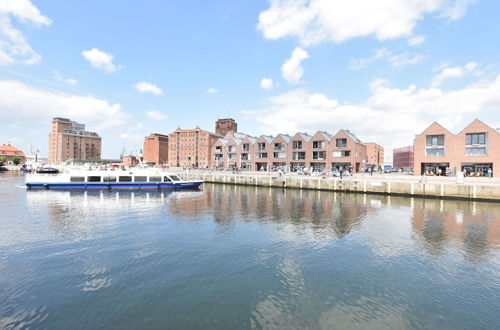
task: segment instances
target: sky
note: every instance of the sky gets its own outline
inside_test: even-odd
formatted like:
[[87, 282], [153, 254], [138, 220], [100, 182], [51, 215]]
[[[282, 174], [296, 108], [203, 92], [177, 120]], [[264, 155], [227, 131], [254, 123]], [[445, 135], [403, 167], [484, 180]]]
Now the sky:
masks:
[[117, 0], [0, 0], [0, 144], [10, 143], [29, 153], [28, 145], [40, 150], [42, 157], [47, 155], [51, 117], [65, 117], [86, 124], [86, 129], [99, 133], [103, 139], [102, 158], [117, 158], [123, 149], [128, 153], [139, 153], [146, 135], [153, 132], [167, 134], [176, 129], [200, 127], [213, 132], [216, 118], [232, 117], [237, 121], [239, 131], [252, 135], [325, 131], [334, 134], [340, 129], [349, 129], [365, 142], [376, 142], [384, 147], [387, 159], [391, 160], [393, 148], [411, 145], [414, 137], [436, 120], [452, 132], [458, 132], [476, 117], [494, 128], [500, 127], [500, 0], [272, 0], [184, 0], [180, 1], [158, 0], [127, 1]]

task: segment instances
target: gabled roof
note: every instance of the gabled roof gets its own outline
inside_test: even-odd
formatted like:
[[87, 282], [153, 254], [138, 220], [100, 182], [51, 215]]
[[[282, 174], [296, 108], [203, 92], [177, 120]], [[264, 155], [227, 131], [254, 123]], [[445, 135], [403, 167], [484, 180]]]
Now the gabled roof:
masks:
[[311, 136], [306, 133], [303, 133], [299, 132], [295, 134], [298, 135], [303, 139], [303, 140], [307, 142], [311, 140], [312, 138], [312, 136]]
[[278, 134], [273, 140], [279, 137], [280, 137], [287, 143], [289, 143], [292, 138], [292, 137], [287, 134]]
[[18, 152], [17, 156], [24, 156], [24, 152], [19, 149], [9, 144], [7, 145], [5, 144], [0, 146], [0, 155], [12, 155], [12, 156], [17, 154], [14, 153]]
[[361, 140], [354, 134], [348, 130], [345, 129], [343, 130], [348, 137], [354, 141], [359, 144], [363, 144]]
[[314, 134], [314, 135], [318, 134], [322, 136], [322, 137], [328, 141], [329, 141], [334, 137], [328, 133], [324, 131], [319, 131]]
[[245, 139], [247, 139], [251, 144], [255, 144], [257, 140], [257, 138], [255, 137], [250, 136], [246, 136]]
[[470, 123], [457, 134], [455, 135], [460, 135], [463, 131], [467, 130], [471, 125], [475, 124], [479, 124], [483, 126], [496, 133], [499, 133], [498, 129], [494, 129], [488, 125], [486, 124], [482, 121], [478, 119], [475, 119]]
[[455, 135], [452, 133], [447, 129], [441, 125], [437, 122], [436, 121], [434, 122], [425, 129], [419, 134], [417, 135], [422, 135], [424, 133], [432, 127], [434, 126], [438, 126], [438, 127], [446, 132], [451, 135]]
[[215, 143], [219, 142], [220, 143], [224, 145], [224, 146], [227, 145], [228, 141], [229, 140], [225, 139], [219, 138], [221, 139], [218, 139]]
[[261, 139], [261, 138], [265, 140], [267, 143], [271, 143], [273, 139], [273, 137], [268, 135], [262, 135], [257, 139]]

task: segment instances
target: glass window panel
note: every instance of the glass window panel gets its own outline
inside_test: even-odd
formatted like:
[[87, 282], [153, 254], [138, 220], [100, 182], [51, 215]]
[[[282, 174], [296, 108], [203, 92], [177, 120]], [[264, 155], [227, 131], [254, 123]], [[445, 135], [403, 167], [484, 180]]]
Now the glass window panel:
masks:
[[483, 144], [487, 143], [485, 141], [485, 133], [481, 133], [480, 135], [479, 133], [479, 144]]
[[85, 177], [70, 177], [70, 182], [85, 182]]
[[135, 176], [134, 178], [134, 182], [145, 182], [147, 181], [147, 177], [145, 176]]
[[472, 138], [471, 134], [467, 134], [466, 137], [466, 145], [471, 145], [472, 143]]
[[132, 181], [132, 177], [130, 176], [119, 176], [119, 182], [130, 182]]

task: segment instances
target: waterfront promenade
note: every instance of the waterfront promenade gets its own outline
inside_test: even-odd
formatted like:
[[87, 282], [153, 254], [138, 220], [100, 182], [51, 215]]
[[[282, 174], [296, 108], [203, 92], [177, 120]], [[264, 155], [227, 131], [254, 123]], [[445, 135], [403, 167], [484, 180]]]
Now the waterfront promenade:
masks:
[[276, 172], [246, 172], [234, 173], [227, 171], [203, 171], [199, 170], [185, 171], [178, 169], [170, 169], [176, 172], [184, 179], [201, 179], [207, 182], [229, 184], [300, 189], [304, 189], [358, 193], [366, 193], [420, 197], [493, 201], [500, 201], [500, 178], [464, 178], [463, 183], [458, 183], [456, 177], [417, 176], [392, 174], [380, 174], [371, 176], [367, 174], [359, 174], [342, 178], [301, 175], [294, 173], [280, 175]]

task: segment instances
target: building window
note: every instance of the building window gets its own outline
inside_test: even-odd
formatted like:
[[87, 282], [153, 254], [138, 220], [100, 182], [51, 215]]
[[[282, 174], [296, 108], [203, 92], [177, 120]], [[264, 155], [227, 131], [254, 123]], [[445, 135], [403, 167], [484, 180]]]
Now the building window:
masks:
[[228, 152], [234, 152], [235, 150], [235, 146], [228, 146]]
[[244, 151], [248, 152], [249, 150], [249, 145], [250, 144], [247, 143], [243, 144], [243, 151]]
[[273, 155], [274, 158], [286, 158], [286, 153], [284, 152], [274, 152]]
[[292, 156], [293, 160], [305, 160], [306, 156], [306, 153], [304, 152], [293, 152]]
[[276, 150], [283, 150], [284, 146], [283, 143], [274, 143], [274, 145], [273, 149]]
[[487, 155], [486, 144], [487, 144], [486, 139], [486, 133], [472, 133], [470, 134], [466, 134], [466, 155], [469, 156], [483, 156]]
[[232, 153], [228, 155], [229, 157], [229, 159], [236, 159], [237, 158], [237, 154], [236, 153]]
[[258, 143], [258, 151], [264, 151], [266, 147], [266, 144], [264, 143]]
[[485, 156], [487, 155], [486, 151], [486, 147], [467, 147], [466, 150], [466, 155], [469, 156]]
[[347, 139], [345, 138], [340, 138], [336, 139], [336, 147], [339, 148], [346, 148], [347, 146]]
[[324, 151], [315, 151], [317, 152], [313, 152], [313, 160], [325, 160], [326, 158], [326, 152]]
[[443, 156], [445, 155], [444, 142], [444, 135], [430, 135], [426, 136], [426, 156], [432, 157]]
[[325, 147], [325, 142], [323, 141], [313, 141], [313, 149], [324, 149]]
[[346, 157], [350, 157], [351, 155], [351, 150], [345, 150], [341, 151], [334, 151], [332, 155], [333, 155], [333, 157], [339, 158]]
[[293, 141], [293, 149], [302, 149], [302, 141]]
[[241, 154], [241, 160], [249, 160], [250, 158], [248, 153], [243, 153], [245, 154]]
[[267, 158], [268, 156], [268, 154], [266, 153], [257, 153], [256, 156], [256, 158]]

